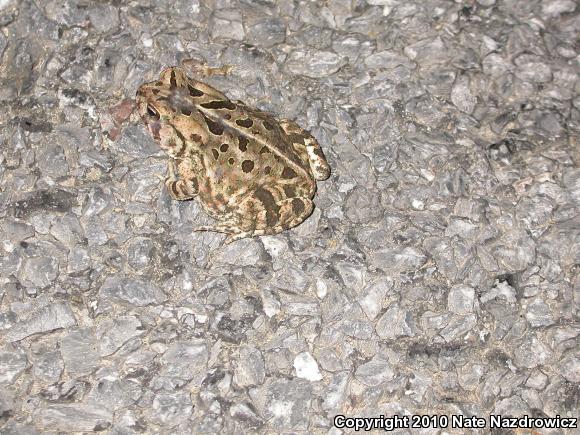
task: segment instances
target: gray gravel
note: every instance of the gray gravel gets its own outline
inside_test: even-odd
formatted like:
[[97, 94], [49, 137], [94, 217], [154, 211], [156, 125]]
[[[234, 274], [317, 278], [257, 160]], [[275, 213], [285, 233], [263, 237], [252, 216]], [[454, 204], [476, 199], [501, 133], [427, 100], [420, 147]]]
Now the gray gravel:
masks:
[[[0, 103], [0, 432], [8, 434], [103, 431], [114, 434], [153, 433], [341, 433], [333, 424], [334, 415], [360, 416], [437, 414], [487, 417], [491, 414], [578, 417], [580, 406], [580, 157], [579, 7], [573, 0], [345, 0], [313, 1], [187, 0], [170, 1], [0, 0]], [[191, 232], [193, 227], [211, 222], [196, 202], [174, 202], [162, 187], [167, 161], [135, 116], [129, 117], [136, 87], [186, 58], [203, 59], [213, 65], [234, 65], [231, 75], [208, 80], [228, 95], [307, 126], [321, 143], [334, 172], [329, 181], [319, 183], [315, 214], [300, 227], [276, 236], [242, 240], [224, 247], [222, 234]]]

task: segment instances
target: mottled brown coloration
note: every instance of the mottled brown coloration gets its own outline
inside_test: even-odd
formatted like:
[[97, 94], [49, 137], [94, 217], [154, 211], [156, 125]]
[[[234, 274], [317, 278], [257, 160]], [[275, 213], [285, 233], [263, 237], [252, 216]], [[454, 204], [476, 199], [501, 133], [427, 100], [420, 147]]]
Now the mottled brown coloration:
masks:
[[330, 170], [318, 143], [310, 134], [291, 121], [285, 120], [279, 121], [269, 114], [228, 99], [225, 95], [203, 82], [187, 77], [182, 68], [168, 68], [161, 73], [160, 80], [142, 85], [137, 92], [137, 104], [139, 112], [150, 132], [172, 159], [166, 184], [168, 191], [173, 198], [181, 200], [197, 197], [206, 211], [219, 222], [215, 225], [198, 229], [228, 233], [228, 241], [251, 236], [277, 233], [300, 224], [312, 213], [316, 182], [328, 177]]

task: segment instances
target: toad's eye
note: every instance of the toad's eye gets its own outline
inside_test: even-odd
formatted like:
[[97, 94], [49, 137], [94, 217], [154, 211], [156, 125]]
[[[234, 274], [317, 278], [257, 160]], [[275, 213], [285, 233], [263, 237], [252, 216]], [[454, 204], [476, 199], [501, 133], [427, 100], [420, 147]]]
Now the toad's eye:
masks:
[[159, 120], [160, 116], [158, 112], [154, 107], [149, 104], [148, 103], [147, 110], [148, 115]]

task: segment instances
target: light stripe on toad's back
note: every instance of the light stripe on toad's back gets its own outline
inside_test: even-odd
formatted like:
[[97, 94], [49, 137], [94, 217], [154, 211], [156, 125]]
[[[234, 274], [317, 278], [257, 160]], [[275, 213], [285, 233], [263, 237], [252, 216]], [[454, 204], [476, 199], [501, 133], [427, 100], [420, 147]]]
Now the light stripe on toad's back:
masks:
[[[162, 71], [160, 81], [143, 84], [137, 94], [138, 110], [154, 138], [164, 145], [167, 152], [181, 163], [176, 166], [176, 180], [166, 183], [173, 198], [180, 199], [197, 196], [206, 211], [219, 222], [209, 229], [229, 233], [229, 240], [255, 235], [274, 234], [299, 224], [312, 212], [312, 200], [316, 187], [315, 179], [325, 175], [328, 166], [319, 145], [310, 134], [291, 121], [279, 121], [270, 114], [230, 100], [221, 92], [200, 81], [188, 78], [181, 68], [170, 68]], [[153, 109], [147, 114], [147, 103]]]

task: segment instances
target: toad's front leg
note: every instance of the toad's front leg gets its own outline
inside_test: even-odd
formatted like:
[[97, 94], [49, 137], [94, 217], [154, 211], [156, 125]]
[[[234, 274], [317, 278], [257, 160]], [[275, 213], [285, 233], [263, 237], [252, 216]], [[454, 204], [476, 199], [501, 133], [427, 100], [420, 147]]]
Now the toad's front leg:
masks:
[[[168, 162], [168, 176], [165, 180], [165, 185], [172, 198], [178, 200], [186, 200], [191, 199], [197, 195], [199, 190], [199, 185], [190, 160], [186, 159], [176, 159]], [[176, 173], [175, 166], [177, 166], [177, 175]]]

